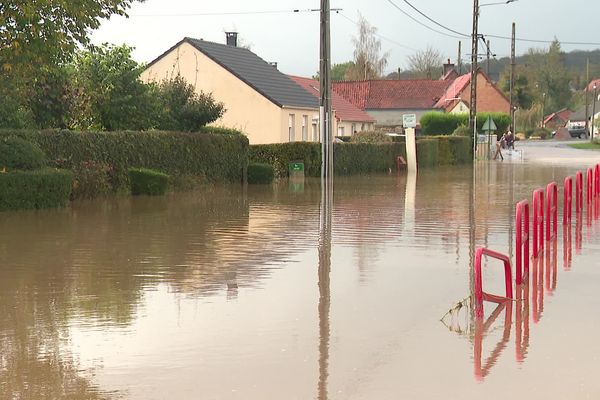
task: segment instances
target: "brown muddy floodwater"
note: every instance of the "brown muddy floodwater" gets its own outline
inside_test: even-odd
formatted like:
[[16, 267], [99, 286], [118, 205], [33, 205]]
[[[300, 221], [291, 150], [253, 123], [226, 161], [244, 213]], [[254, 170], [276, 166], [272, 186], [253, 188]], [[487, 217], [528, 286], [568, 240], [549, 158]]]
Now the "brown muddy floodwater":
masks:
[[[245, 400], [330, 399], [600, 399], [600, 295], [600, 223], [585, 216], [564, 233], [560, 223], [558, 239], [531, 269], [532, 281], [512, 308], [496, 310], [486, 304], [486, 331], [475, 325], [467, 307], [440, 320], [449, 309], [470, 294], [472, 254], [477, 245], [514, 255], [514, 204], [553, 179], [558, 183], [584, 165], [511, 164], [504, 162], [457, 169], [421, 171], [416, 180], [400, 174], [336, 179], [330, 220], [322, 218], [319, 180], [252, 187], [227, 186], [157, 198], [124, 198], [76, 203], [66, 210], [0, 213], [0, 399], [241, 399]], [[503, 274], [491, 260], [484, 270], [485, 291], [503, 292]]]

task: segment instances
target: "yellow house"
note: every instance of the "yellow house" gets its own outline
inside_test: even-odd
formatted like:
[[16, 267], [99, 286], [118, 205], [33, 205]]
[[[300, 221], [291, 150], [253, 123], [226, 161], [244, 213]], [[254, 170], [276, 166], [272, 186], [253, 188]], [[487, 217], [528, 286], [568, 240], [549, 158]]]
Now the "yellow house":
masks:
[[319, 107], [317, 99], [298, 85], [287, 76], [249, 50], [237, 46], [235, 33], [228, 33], [226, 45], [186, 37], [149, 64], [141, 75], [144, 82], [159, 81], [180, 75], [198, 91], [212, 94], [216, 100], [224, 103], [227, 112], [213, 125], [239, 129], [247, 134], [250, 144], [280, 143], [298, 141], [319, 141], [318, 130]]

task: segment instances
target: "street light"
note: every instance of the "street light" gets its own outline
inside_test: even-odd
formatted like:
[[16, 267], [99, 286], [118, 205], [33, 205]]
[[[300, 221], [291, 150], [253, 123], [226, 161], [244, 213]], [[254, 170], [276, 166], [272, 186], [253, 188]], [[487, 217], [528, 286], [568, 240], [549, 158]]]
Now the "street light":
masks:
[[508, 0], [500, 2], [485, 3], [480, 5], [478, 0], [474, 0], [473, 5], [473, 23], [472, 32], [471, 77], [470, 109], [469, 122], [469, 127], [473, 134], [473, 159], [476, 160], [477, 144], [476, 113], [477, 113], [477, 90], [478, 52], [478, 42], [479, 38], [478, 29], [478, 21], [480, 8], [486, 6], [509, 4], [518, 0]]
[[542, 111], [540, 127], [543, 128], [545, 127], [544, 121], [545, 117], [544, 112], [545, 114], [545, 104], [546, 94], [545, 92], [541, 94], [543, 99], [542, 104]]

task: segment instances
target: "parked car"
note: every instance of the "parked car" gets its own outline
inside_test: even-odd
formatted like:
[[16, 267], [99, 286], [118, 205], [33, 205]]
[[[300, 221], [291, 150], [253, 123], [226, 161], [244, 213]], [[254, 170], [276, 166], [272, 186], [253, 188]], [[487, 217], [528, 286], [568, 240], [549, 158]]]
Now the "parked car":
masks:
[[569, 133], [572, 138], [577, 138], [581, 139], [581, 138], [586, 136], [586, 134], [585, 127], [581, 128], [574, 128], [576, 127], [568, 129]]

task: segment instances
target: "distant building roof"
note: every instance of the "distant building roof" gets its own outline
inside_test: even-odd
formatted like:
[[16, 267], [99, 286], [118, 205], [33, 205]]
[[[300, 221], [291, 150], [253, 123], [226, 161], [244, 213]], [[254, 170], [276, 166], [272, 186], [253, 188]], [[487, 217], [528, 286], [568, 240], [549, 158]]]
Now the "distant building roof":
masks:
[[573, 112], [565, 108], [556, 112], [552, 113], [548, 115], [544, 118], [544, 125], [548, 123], [553, 120], [559, 120], [564, 122], [568, 121], [572, 113]]
[[[367, 122], [375, 122], [375, 120], [365, 112], [351, 104], [351, 103], [335, 92], [332, 92], [332, 107], [334, 110], [337, 118], [344, 121]], [[288, 76], [299, 85], [309, 92], [318, 99], [320, 91], [320, 86], [319, 81], [313, 79], [295, 76]]]
[[318, 108], [319, 104], [316, 98], [308, 93], [287, 76], [248, 49], [201, 40], [186, 37], [158, 58], [151, 62], [148, 66], [152, 65], [182, 43], [188, 43], [272, 102], [280, 107]]
[[432, 109], [451, 82], [446, 80], [371, 80], [369, 81], [358, 81], [354, 82], [346, 81], [332, 83], [332, 87], [335, 92], [339, 94], [355, 106], [361, 109]]
[[435, 108], [441, 108], [448, 109], [453, 108], [456, 103], [455, 100], [457, 100], [461, 93], [466, 87], [470, 83], [471, 77], [469, 72], [460, 76], [455, 79], [451, 83], [438, 101], [435, 105]]

